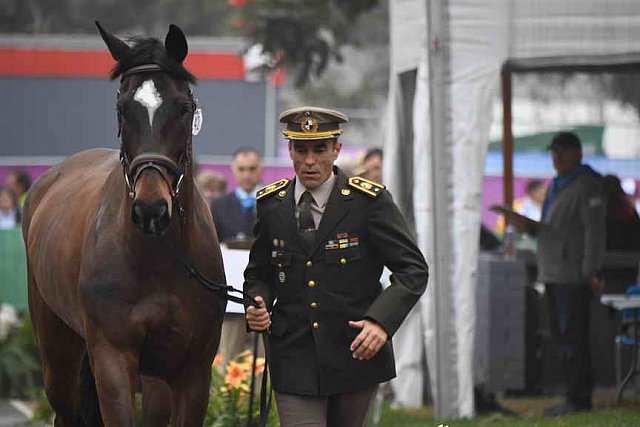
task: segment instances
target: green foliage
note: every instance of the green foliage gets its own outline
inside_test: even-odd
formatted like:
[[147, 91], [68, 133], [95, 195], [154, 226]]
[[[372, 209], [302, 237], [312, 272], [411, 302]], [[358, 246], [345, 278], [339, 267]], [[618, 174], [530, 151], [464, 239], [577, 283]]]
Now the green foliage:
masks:
[[229, 22], [228, 18], [231, 8], [226, 1], [194, 0], [142, 0], [138, 1], [122, 0], [28, 0], [0, 0], [0, 27], [4, 32], [45, 33], [78, 33], [97, 34], [93, 21], [97, 19], [110, 31], [127, 34], [143, 32], [151, 35], [160, 36], [165, 34], [170, 23], [178, 24], [188, 35], [228, 35], [236, 31]]
[[238, 8], [238, 16], [237, 25], [245, 30], [245, 35], [255, 43], [261, 43], [264, 52], [276, 60], [266, 66], [267, 70], [283, 66], [298, 70], [296, 85], [304, 84], [312, 75], [319, 76], [324, 70], [331, 59], [342, 62], [340, 48], [350, 42], [350, 30], [359, 16], [376, 6], [379, 0], [319, 0], [308, 2], [293, 0], [237, 0], [229, 2]]
[[31, 324], [27, 315], [20, 328], [11, 331], [5, 340], [0, 341], [0, 396], [17, 398], [26, 397], [28, 393], [34, 386], [40, 370]]
[[598, 427], [613, 426], [628, 427], [637, 426], [640, 418], [640, 408], [638, 399], [625, 402], [620, 406], [615, 405], [615, 396], [595, 395], [595, 406], [592, 412], [560, 417], [545, 417], [541, 416], [544, 407], [559, 402], [555, 399], [506, 399], [500, 403], [520, 414], [519, 418], [508, 417], [497, 413], [476, 417], [471, 419], [441, 420], [436, 419], [433, 412], [433, 408], [427, 407], [416, 409], [391, 409], [386, 403], [383, 409], [379, 427], [393, 427], [397, 426], [410, 427], [435, 426], [441, 425], [452, 427], [492, 426], [509, 427]]
[[35, 390], [32, 394], [32, 399], [35, 405], [32, 417], [30, 421], [34, 425], [38, 426], [49, 425], [53, 425], [54, 411], [49, 403], [43, 388], [35, 389]]

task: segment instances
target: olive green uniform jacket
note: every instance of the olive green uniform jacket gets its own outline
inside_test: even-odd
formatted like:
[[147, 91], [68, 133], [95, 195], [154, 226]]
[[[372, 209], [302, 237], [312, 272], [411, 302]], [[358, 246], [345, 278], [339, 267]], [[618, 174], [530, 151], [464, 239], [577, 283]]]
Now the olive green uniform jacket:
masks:
[[[298, 233], [294, 205], [294, 183], [284, 180], [274, 186], [264, 187], [271, 192], [259, 198], [254, 243], [246, 270], [244, 288], [250, 295], [264, 297], [272, 322], [270, 334], [272, 384], [276, 391], [291, 394], [321, 396], [355, 391], [394, 378], [395, 370], [391, 337], [426, 289], [429, 268], [411, 236], [401, 213], [385, 188], [355, 177], [350, 180], [336, 167], [337, 179], [328, 201], [312, 247], [308, 247]], [[349, 320], [372, 319], [389, 334], [389, 340], [370, 361], [353, 360], [350, 344], [361, 330], [348, 325]], [[384, 265], [392, 271], [391, 285], [383, 292], [379, 279]]]

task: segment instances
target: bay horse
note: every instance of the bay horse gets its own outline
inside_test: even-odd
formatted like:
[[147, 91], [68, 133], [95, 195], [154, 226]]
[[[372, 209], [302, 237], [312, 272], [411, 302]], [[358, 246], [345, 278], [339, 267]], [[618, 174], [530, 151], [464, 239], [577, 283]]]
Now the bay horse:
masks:
[[192, 121], [197, 107], [189, 85], [196, 80], [182, 65], [189, 49], [184, 33], [172, 24], [163, 45], [157, 38], [139, 39], [131, 46], [109, 33], [96, 22], [100, 33], [116, 63], [110, 78], [121, 78], [116, 100], [121, 150], [95, 149], [75, 154], [45, 173], [32, 187], [24, 207], [23, 235], [27, 250], [29, 307], [40, 351], [46, 395], [55, 412], [55, 426], [134, 426], [136, 378], [141, 374], [145, 425], [166, 426], [170, 418], [172, 426], [202, 426], [207, 408], [212, 362], [217, 350], [227, 300], [224, 293], [211, 292], [190, 277], [182, 261], [186, 260], [206, 277], [218, 283], [226, 283], [221, 254], [210, 211], [193, 180]]

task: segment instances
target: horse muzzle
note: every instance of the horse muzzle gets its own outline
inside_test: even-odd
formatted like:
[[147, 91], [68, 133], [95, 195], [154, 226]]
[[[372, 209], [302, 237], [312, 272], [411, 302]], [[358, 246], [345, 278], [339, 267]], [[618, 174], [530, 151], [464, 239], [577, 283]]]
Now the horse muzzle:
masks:
[[171, 217], [169, 209], [169, 205], [166, 200], [160, 199], [148, 205], [144, 200], [137, 199], [132, 202], [131, 213], [133, 222], [145, 235], [162, 236], [170, 224]]

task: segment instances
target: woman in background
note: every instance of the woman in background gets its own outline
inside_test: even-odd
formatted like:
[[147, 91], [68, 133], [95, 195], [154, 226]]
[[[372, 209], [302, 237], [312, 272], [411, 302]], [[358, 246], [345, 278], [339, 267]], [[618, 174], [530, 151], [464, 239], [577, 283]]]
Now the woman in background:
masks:
[[18, 227], [20, 222], [20, 215], [17, 203], [17, 197], [13, 191], [6, 187], [0, 187], [0, 229], [8, 229]]

